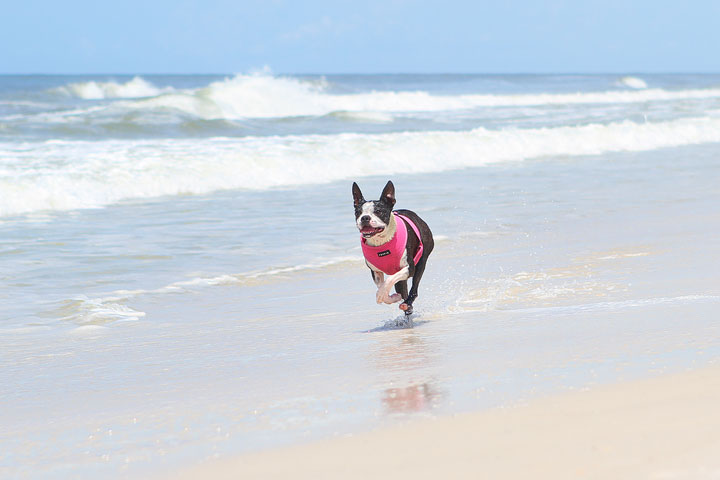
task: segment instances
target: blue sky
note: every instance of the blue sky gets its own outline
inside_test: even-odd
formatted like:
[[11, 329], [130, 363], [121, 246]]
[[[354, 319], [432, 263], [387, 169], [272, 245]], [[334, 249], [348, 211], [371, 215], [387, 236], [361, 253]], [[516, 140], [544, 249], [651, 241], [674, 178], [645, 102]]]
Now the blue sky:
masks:
[[442, 73], [483, 73], [720, 72], [720, 1], [606, 0], [528, 0], [524, 1], [314, 0], [297, 1], [283, 0], [125, 0], [121, 2], [29, 0], [4, 2], [0, 30], [0, 73], [241, 73], [268, 66], [275, 73]]

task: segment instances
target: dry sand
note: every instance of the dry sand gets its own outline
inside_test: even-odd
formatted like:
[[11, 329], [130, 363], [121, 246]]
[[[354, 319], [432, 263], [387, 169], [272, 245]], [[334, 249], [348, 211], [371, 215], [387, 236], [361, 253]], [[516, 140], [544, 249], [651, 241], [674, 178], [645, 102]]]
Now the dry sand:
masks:
[[681, 374], [603, 387], [536, 400], [524, 405], [413, 423], [351, 436], [209, 462], [171, 477], [186, 479], [368, 479], [381, 478], [404, 479], [573, 479], [577, 478], [618, 479], [720, 479], [720, 367], [712, 367]]

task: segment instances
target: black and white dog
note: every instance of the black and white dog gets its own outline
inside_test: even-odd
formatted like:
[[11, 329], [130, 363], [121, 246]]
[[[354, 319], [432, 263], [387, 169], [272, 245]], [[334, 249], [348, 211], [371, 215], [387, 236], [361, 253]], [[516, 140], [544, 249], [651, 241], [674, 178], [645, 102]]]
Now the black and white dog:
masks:
[[[376, 296], [377, 303], [385, 303], [390, 304], [402, 301], [399, 307], [409, 316], [413, 311], [413, 303], [418, 294], [418, 286], [426, 266], [427, 260], [434, 247], [434, 241], [430, 228], [417, 214], [409, 210], [392, 210], [396, 202], [394, 184], [389, 180], [382, 192], [380, 199], [376, 201], [366, 201], [357, 183], [353, 183], [352, 189], [357, 227], [361, 234], [361, 243], [366, 263], [371, 270], [372, 278], [378, 288]], [[413, 277], [412, 287], [408, 293], [407, 279]], [[394, 285], [396, 293], [389, 294]]]

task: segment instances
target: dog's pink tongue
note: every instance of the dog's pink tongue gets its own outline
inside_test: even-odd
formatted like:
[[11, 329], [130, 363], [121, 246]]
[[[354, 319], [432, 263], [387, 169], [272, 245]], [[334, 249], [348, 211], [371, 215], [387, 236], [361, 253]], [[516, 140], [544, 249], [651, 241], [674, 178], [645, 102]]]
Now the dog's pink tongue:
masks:
[[375, 228], [370, 226], [366, 226], [361, 229], [361, 233], [365, 234], [366, 233], [372, 233], [376, 230]]

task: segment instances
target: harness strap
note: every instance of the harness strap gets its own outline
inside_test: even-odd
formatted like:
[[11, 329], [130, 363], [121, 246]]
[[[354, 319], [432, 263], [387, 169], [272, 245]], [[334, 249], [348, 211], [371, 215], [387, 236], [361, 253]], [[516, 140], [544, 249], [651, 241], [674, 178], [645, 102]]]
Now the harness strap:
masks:
[[413, 221], [408, 218], [407, 217], [396, 212], [393, 212], [396, 216], [403, 220], [412, 228], [418, 239], [419, 243], [418, 247], [413, 259], [413, 263], [416, 265], [422, 256], [424, 247], [420, 233], [418, 228]]

